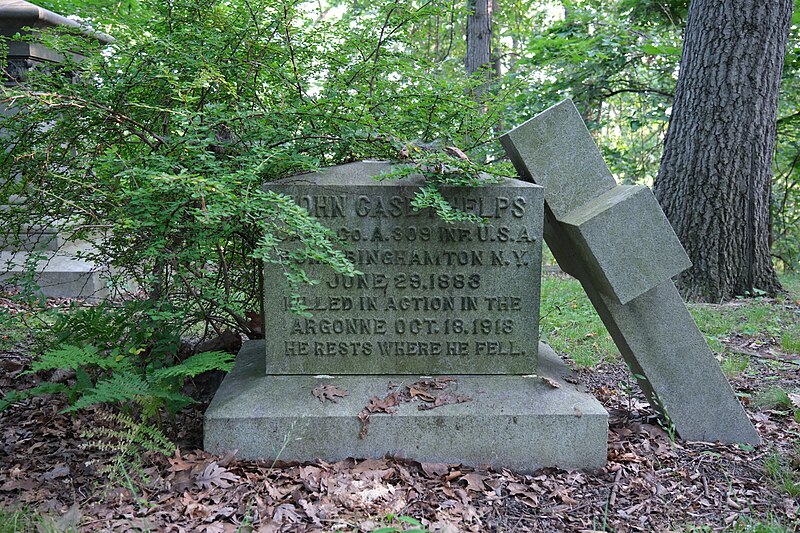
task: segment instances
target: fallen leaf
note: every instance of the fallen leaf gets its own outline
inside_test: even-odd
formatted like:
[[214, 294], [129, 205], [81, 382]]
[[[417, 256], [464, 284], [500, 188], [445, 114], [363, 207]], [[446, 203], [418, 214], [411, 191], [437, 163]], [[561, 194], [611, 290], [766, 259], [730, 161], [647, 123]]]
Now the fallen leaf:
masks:
[[461, 150], [454, 146], [444, 146], [444, 151], [450, 155], [462, 160], [466, 161], [470, 161], [469, 157]]
[[216, 461], [219, 466], [225, 467], [232, 463], [235, 457], [238, 452], [238, 448], [233, 450], [227, 450], [221, 458]]
[[431, 402], [435, 401], [435, 397], [427, 392], [416, 387], [412, 385], [408, 385], [408, 389], [412, 399], [417, 398], [421, 399], [422, 401]]
[[385, 459], [365, 459], [352, 468], [352, 473], [355, 474], [364, 474], [362, 473], [378, 470], [382, 471], [388, 469], [387, 460]]
[[445, 405], [457, 404], [471, 401], [471, 397], [464, 395], [456, 395], [452, 393], [443, 392], [436, 396], [435, 400], [432, 404], [428, 403], [418, 406], [418, 410], [430, 410]]
[[65, 514], [59, 517], [55, 522], [56, 530], [59, 531], [71, 531], [76, 529], [81, 520], [82, 515], [78, 503], [74, 503]]
[[271, 519], [279, 523], [283, 523], [288, 520], [291, 523], [295, 523], [300, 521], [300, 518], [296, 508], [293, 504], [287, 503], [278, 506]]
[[239, 476], [235, 475], [224, 468], [219, 466], [215, 461], [208, 465], [199, 473], [195, 479], [195, 485], [203, 489], [209, 489], [213, 487], [227, 488], [233, 485], [231, 483], [239, 480]]
[[318, 384], [312, 391], [312, 393], [319, 401], [324, 403], [327, 400], [337, 404], [338, 399], [348, 395], [348, 391], [335, 385], [329, 384]]
[[372, 397], [367, 405], [357, 415], [361, 423], [359, 435], [359, 439], [365, 438], [367, 434], [371, 414], [376, 413], [382, 413], [393, 414], [397, 411], [395, 408], [400, 402], [397, 392], [393, 392], [382, 398], [375, 396]]
[[560, 388], [561, 384], [551, 378], [544, 376], [540, 376], [541, 380], [546, 384], [553, 388]]
[[788, 396], [791, 401], [791, 402], [795, 408], [800, 409], [800, 393], [788, 393]]
[[478, 492], [482, 492], [485, 490], [484, 481], [490, 476], [483, 475], [476, 472], [471, 472], [471, 473], [464, 475], [461, 479], [467, 483], [467, 489]]
[[181, 456], [180, 448], [176, 448], [175, 452], [173, 457], [169, 458], [170, 467], [168, 469], [169, 472], [178, 472], [187, 470], [191, 470], [197, 463], [185, 461]]
[[429, 477], [438, 477], [442, 476], [450, 471], [451, 465], [446, 464], [442, 463], [420, 463], [420, 466], [424, 473]]
[[55, 479], [68, 476], [70, 473], [70, 467], [63, 465], [58, 465], [49, 471], [41, 475], [41, 479], [45, 481], [51, 481]]

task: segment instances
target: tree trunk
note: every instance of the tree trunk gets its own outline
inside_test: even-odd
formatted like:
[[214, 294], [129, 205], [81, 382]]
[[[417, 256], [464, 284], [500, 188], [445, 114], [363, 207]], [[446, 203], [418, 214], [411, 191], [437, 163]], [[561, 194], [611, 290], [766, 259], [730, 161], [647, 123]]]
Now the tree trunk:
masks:
[[470, 77], [491, 63], [492, 5], [491, 0], [468, 0], [468, 8], [469, 12], [466, 30], [466, 44], [465, 67], [467, 73]]
[[772, 296], [781, 289], [771, 262], [769, 246], [772, 159], [775, 146], [777, 101], [792, 9], [792, 0], [693, 0], [690, 7], [676, 92], [659, 173], [654, 186], [656, 196], [693, 262], [693, 267], [681, 275], [678, 285], [687, 298], [714, 302], [763, 291]]

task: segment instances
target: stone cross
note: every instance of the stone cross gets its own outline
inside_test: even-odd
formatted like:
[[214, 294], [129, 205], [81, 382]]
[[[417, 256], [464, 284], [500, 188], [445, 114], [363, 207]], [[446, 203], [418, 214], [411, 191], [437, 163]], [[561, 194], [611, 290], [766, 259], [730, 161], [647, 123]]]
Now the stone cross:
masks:
[[566, 99], [501, 137], [501, 141], [521, 178], [544, 186], [545, 208], [544, 237], [560, 267], [579, 280], [652, 406], [672, 423], [683, 439], [757, 444], [760, 439], [688, 311], [671, 278], [690, 266], [690, 262], [655, 198], [647, 187], [617, 185], [574, 104]]

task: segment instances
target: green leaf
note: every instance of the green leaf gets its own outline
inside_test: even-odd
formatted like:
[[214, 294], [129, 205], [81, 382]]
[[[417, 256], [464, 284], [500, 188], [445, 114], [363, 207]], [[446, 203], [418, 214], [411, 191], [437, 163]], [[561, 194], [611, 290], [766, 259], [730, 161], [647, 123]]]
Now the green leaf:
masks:
[[200, 353], [189, 357], [180, 364], [155, 370], [148, 377], [148, 381], [155, 383], [168, 379], [177, 377], [188, 378], [194, 377], [205, 372], [215, 370], [230, 371], [233, 367], [235, 355], [225, 352], [214, 351]]
[[39, 395], [65, 392], [69, 389], [63, 384], [46, 382], [31, 388], [19, 391], [11, 391], [0, 400], [0, 411], [2, 411], [14, 403]]
[[148, 383], [143, 380], [136, 374], [120, 372], [109, 378], [98, 381], [94, 388], [87, 391], [71, 406], [63, 412], [74, 412], [94, 404], [109, 403], [122, 403], [135, 400], [142, 396], [153, 396], [159, 393]]

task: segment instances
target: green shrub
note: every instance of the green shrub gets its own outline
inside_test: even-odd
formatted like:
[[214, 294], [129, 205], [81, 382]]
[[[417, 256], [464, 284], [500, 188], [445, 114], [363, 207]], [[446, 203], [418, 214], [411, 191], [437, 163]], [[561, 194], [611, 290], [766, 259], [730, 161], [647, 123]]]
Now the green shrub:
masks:
[[[178, 332], [199, 324], [210, 331], [233, 328], [252, 338], [262, 335], [253, 316], [263, 315], [263, 260], [281, 263], [291, 285], [308, 282], [295, 260], [320, 262], [347, 276], [355, 273], [330, 232], [287, 197], [263, 191], [263, 183], [303, 171], [361, 159], [423, 157], [407, 147], [460, 147], [476, 162], [486, 162], [503, 100], [494, 90], [480, 104], [465, 96], [478, 81], [441, 76], [440, 66], [414, 54], [415, 33], [420, 21], [447, 14], [439, 4], [376, 3], [340, 20], [314, 19], [317, 3], [298, 0], [142, 1], [140, 8], [148, 16], [113, 23], [115, 42], [104, 49], [74, 35], [44, 35], [48, 45], [57, 50], [86, 50], [86, 60], [32, 73], [21, 87], [3, 87], [4, 104], [15, 109], [13, 117], [0, 118], [0, 205], [20, 192], [25, 198], [12, 209], [0, 211], [0, 227], [10, 240], [27, 224], [44, 222], [60, 228], [66, 236], [87, 240], [93, 246], [82, 255], [114, 270], [113, 290], [123, 293], [130, 282], [160, 308], [176, 310], [174, 328]], [[458, 178], [436, 174], [419, 205], [443, 208], [436, 186]], [[459, 169], [459, 158], [445, 159]]]
[[59, 370], [74, 371], [74, 379], [67, 382], [46, 382], [27, 390], [13, 391], [0, 401], [0, 409], [34, 395], [62, 392], [66, 394], [70, 405], [67, 411], [74, 411], [98, 404], [108, 404], [136, 414], [144, 423], [159, 418], [163, 410], [174, 413], [194, 401], [181, 392], [187, 379], [212, 370], [228, 371], [232, 368], [234, 355], [223, 352], [204, 352], [179, 360], [180, 337], [169, 328], [174, 319], [172, 314], [152, 308], [148, 302], [133, 301], [119, 307], [103, 304], [96, 307], [78, 308], [61, 316], [52, 328], [57, 346], [32, 362], [29, 373]]

